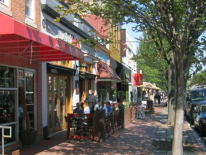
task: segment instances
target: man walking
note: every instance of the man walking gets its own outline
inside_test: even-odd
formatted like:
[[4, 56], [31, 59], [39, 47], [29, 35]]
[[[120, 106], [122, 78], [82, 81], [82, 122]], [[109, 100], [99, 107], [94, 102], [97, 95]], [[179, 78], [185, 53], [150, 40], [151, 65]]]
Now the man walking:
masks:
[[95, 100], [96, 102], [94, 95], [93, 96], [93, 91], [90, 89], [88, 94], [87, 95], [85, 100], [87, 103], [91, 103], [92, 104], [91, 111], [95, 110], [94, 109], [95, 103], [96, 105]]

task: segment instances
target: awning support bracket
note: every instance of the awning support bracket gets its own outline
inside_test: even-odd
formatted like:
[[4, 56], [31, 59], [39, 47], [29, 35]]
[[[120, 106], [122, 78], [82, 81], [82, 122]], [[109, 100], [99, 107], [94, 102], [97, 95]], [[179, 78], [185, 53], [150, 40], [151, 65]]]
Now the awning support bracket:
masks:
[[30, 46], [31, 50], [30, 63], [31, 65], [32, 61], [32, 57], [33, 51], [33, 45], [32, 47], [33, 43], [32, 40]]
[[30, 41], [30, 44], [20, 53], [19, 54], [20, 57], [30, 46], [31, 48], [32, 41]]

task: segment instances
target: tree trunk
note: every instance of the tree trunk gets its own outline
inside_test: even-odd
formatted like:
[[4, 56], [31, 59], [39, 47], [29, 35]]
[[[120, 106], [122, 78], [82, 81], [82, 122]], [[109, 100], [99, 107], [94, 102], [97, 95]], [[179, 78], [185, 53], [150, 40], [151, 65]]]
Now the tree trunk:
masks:
[[168, 118], [166, 124], [167, 125], [169, 125], [174, 126], [175, 116], [175, 97], [176, 93], [175, 86], [176, 82], [175, 77], [175, 72], [174, 61], [173, 54], [170, 58], [169, 62], [170, 62], [168, 66], [168, 103], [167, 101], [168, 109]]
[[[177, 92], [176, 101], [175, 121], [174, 132], [173, 142], [172, 151], [172, 155], [181, 155], [183, 154], [182, 143], [183, 131], [182, 133], [183, 128], [184, 110], [184, 104], [186, 100], [185, 96], [186, 92], [186, 79], [184, 75], [185, 75], [185, 69], [183, 64], [182, 53], [183, 52], [176, 52], [174, 56], [175, 63], [176, 83]], [[176, 55], [177, 54], [179, 55]]]

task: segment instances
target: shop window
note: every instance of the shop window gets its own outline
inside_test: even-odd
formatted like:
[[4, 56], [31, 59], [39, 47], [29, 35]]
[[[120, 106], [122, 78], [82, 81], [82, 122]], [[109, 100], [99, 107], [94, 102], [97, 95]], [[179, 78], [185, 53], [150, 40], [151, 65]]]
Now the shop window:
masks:
[[15, 70], [16, 69], [8, 67], [0, 66], [0, 87], [7, 88], [12, 88], [16, 87], [15, 74], [16, 76]]
[[5, 91], [7, 90], [1, 90], [0, 93], [0, 124], [14, 122], [15, 120], [15, 113], [16, 115], [15, 108], [15, 103], [16, 91], [11, 90]]
[[[0, 125], [4, 126], [4, 125], [13, 127], [12, 128], [12, 137], [10, 138], [5, 138], [5, 144], [7, 144], [16, 140], [16, 128], [17, 124], [16, 120], [17, 108], [16, 110], [17, 98], [16, 77], [16, 69], [14, 68], [4, 66], [0, 66]], [[5, 129], [4, 134], [10, 135], [9, 134], [10, 131], [7, 129]], [[0, 130], [0, 134], [2, 134], [2, 130]], [[0, 142], [1, 144], [1, 140], [0, 138]]]

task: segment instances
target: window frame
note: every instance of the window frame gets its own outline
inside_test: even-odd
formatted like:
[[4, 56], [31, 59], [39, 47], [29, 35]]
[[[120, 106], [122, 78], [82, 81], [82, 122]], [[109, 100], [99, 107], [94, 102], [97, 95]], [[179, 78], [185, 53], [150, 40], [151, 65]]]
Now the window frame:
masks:
[[5, 144], [5, 146], [7, 146], [15, 143], [20, 140], [19, 133], [19, 123], [18, 112], [19, 102], [19, 98], [18, 96], [19, 92], [18, 87], [19, 89], [19, 82], [18, 84], [19, 79], [25, 79], [23, 78], [19, 78], [18, 75], [18, 70], [24, 70], [24, 77], [26, 73], [33, 73], [34, 75], [34, 105], [33, 103], [34, 109], [34, 115], [33, 113], [34, 121], [34, 129], [37, 130], [37, 99], [36, 82], [37, 82], [36, 77], [36, 70], [27, 68], [20, 67], [14, 66], [3, 64], [0, 63], [0, 66], [6, 67], [10, 67], [15, 69], [15, 80], [16, 84], [14, 88], [6, 88], [0, 87], [0, 90], [9, 90], [16, 91], [15, 102], [15, 108], [16, 112], [15, 116], [15, 120], [14, 122], [10, 122], [1, 124], [0, 125], [7, 126], [15, 125], [15, 140], [9, 143]]

